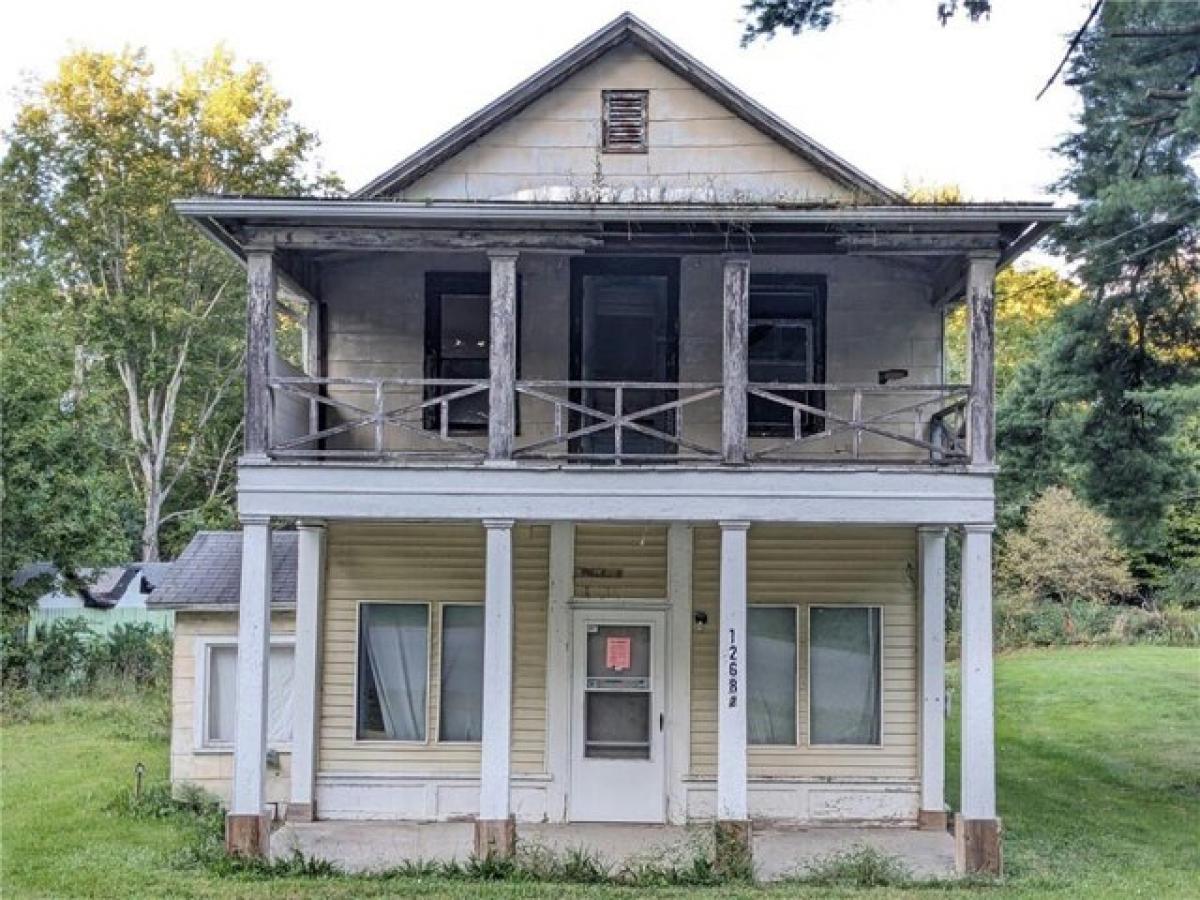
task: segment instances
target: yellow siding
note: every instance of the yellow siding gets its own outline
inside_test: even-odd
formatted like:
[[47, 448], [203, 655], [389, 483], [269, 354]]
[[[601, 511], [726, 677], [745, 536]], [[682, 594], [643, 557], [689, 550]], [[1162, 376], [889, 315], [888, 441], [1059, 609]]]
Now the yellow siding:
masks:
[[[916, 532], [910, 528], [822, 528], [756, 525], [749, 530], [749, 603], [796, 604], [799, 608], [799, 744], [794, 747], [751, 747], [748, 755], [751, 776], [801, 777], [816, 776], [874, 776], [917, 777], [918, 771], [917, 621], [916, 608]], [[879, 748], [809, 747], [807, 731], [807, 605], [861, 604], [882, 606], [883, 668], [882, 744]], [[712, 776], [716, 769], [716, 684], [718, 619], [719, 529], [704, 528], [694, 531], [693, 608], [708, 612], [709, 626], [702, 632], [693, 634], [691, 773]]]
[[[196, 638], [214, 638], [235, 637], [237, 632], [237, 613], [200, 613], [181, 611], [176, 614], [173, 649], [172, 695], [171, 777], [174, 784], [188, 783], [197, 785], [226, 800], [231, 796], [233, 764], [233, 752], [195, 752], [194, 717], [196, 698]], [[267, 796], [271, 802], [286, 801], [289, 788], [290, 754], [284, 753], [281, 757], [282, 769], [267, 769]], [[290, 613], [273, 613], [272, 618], [272, 635], [294, 636], [294, 615]]]
[[[441, 603], [482, 603], [484, 594], [485, 534], [481, 524], [332, 524], [328, 531], [326, 598], [318, 767], [320, 772], [356, 772], [421, 773], [478, 772], [481, 752], [477, 743], [436, 743]], [[421, 601], [431, 605], [430, 678], [426, 743], [408, 744], [355, 740], [355, 673], [357, 654], [357, 606], [364, 601]], [[541, 773], [544, 769], [545, 722], [546, 610], [548, 591], [548, 527], [518, 525], [514, 535], [515, 627], [512, 762], [515, 773]]]
[[576, 526], [575, 551], [575, 596], [580, 598], [665, 599], [667, 590], [666, 526], [642, 525], [581, 525]]

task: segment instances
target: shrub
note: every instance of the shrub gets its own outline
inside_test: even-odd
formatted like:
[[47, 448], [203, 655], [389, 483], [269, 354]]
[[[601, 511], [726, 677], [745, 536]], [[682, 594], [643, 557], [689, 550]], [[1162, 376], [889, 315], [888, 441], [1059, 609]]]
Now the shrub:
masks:
[[95, 634], [85, 621], [67, 618], [37, 627], [32, 635], [27, 635], [23, 628], [0, 633], [0, 675], [5, 691], [28, 691], [44, 697], [97, 693], [114, 684], [152, 688], [168, 684], [170, 679], [172, 640], [170, 633], [147, 623], [118, 625], [106, 635]]
[[911, 881], [911, 873], [898, 859], [870, 846], [858, 845], [848, 850], [832, 854], [817, 861], [806, 868], [797, 880], [809, 884], [826, 887], [860, 887], [865, 888], [902, 886]]
[[1081, 502], [1067, 488], [1056, 487], [1049, 489], [1037, 498], [1030, 509], [1024, 529], [1011, 534], [1004, 539], [999, 556], [998, 573], [1000, 583], [1013, 594], [1031, 603], [1039, 601], [1067, 602], [1081, 600], [1096, 603], [1113, 601], [1131, 595], [1135, 588], [1126, 555], [1114, 541], [1112, 523], [1104, 515]]

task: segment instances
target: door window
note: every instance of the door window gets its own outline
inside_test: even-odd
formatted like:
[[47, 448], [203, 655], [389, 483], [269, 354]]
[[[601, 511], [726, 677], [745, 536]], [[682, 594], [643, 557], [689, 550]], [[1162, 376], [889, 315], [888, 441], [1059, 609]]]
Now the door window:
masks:
[[651, 747], [651, 626], [590, 625], [587, 632], [587, 656], [584, 707], [584, 757], [594, 759], [649, 759]]

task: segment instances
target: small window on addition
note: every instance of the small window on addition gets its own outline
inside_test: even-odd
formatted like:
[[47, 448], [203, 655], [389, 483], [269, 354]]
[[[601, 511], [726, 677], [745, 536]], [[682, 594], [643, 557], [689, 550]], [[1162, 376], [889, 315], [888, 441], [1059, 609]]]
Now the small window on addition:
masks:
[[603, 151], [607, 153], [647, 153], [648, 113], [649, 90], [605, 90], [603, 94]]

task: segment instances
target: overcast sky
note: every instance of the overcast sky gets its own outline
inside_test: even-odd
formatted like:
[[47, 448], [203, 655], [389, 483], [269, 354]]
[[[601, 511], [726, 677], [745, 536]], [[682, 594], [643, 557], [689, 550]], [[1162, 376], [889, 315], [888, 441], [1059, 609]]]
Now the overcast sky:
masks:
[[1060, 168], [1051, 148], [1072, 125], [1074, 92], [1061, 84], [1036, 103], [1034, 97], [1063, 54], [1066, 36], [1081, 24], [1091, 0], [995, 0], [992, 18], [973, 25], [961, 17], [943, 29], [935, 18], [936, 0], [844, 0], [843, 20], [828, 32], [779, 37], [741, 50], [740, 0], [481, 0], [476, 2], [209, 0], [200, 3], [165, 0], [37, 0], [8, 4], [0, 37], [0, 122], [11, 123], [14, 87], [24, 78], [52, 76], [57, 59], [76, 46], [116, 51], [124, 45], [145, 46], [159, 68], [170, 70], [179, 59], [195, 59], [222, 41], [240, 57], [266, 63], [282, 93], [294, 100], [296, 117], [321, 133], [324, 161], [353, 189], [431, 140], [628, 8], [750, 95], [847, 160], [893, 188], [908, 182], [957, 183], [974, 200], [1044, 199]]

